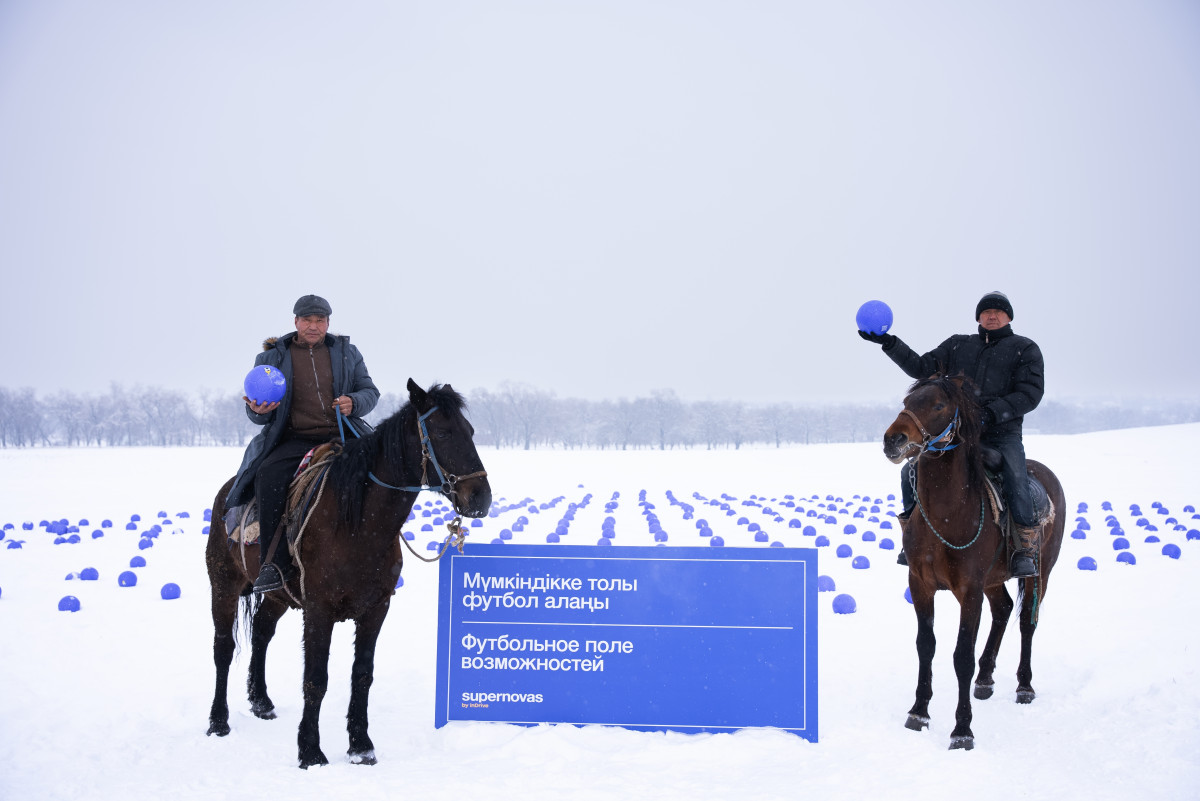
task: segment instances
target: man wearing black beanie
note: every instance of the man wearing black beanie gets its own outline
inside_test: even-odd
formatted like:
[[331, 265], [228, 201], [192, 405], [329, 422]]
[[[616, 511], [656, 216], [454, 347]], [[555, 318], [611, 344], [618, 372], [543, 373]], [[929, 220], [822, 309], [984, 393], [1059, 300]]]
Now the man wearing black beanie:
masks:
[[[919, 356], [895, 335], [858, 332], [863, 339], [882, 345], [884, 351], [906, 374], [915, 379], [926, 378], [936, 373], [951, 376], [961, 373], [974, 382], [982, 410], [983, 443], [999, 451], [1003, 458], [1002, 474], [1005, 499], [1021, 539], [1021, 547], [1015, 548], [1010, 561], [1010, 571], [1015, 579], [1036, 575], [1036, 538], [1039, 530], [1027, 481], [1025, 454], [1022, 439], [1023, 416], [1036, 408], [1044, 394], [1044, 364], [1040, 348], [1032, 340], [1012, 332], [1013, 307], [1006, 295], [995, 290], [983, 296], [976, 306], [977, 333], [952, 336], [931, 351]], [[900, 517], [903, 525], [915, 504], [907, 472], [912, 468], [906, 464], [902, 485], [903, 509]], [[898, 561], [907, 564], [902, 550]]]

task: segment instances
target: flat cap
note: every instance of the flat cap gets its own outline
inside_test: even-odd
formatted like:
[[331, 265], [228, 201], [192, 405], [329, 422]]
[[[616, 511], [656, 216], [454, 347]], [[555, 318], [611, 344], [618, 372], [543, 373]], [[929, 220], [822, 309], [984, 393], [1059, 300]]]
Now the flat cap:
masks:
[[327, 317], [331, 315], [331, 308], [328, 302], [323, 298], [319, 296], [310, 294], [300, 297], [296, 302], [294, 306], [293, 312], [295, 316], [300, 317], [312, 315], [323, 315]]

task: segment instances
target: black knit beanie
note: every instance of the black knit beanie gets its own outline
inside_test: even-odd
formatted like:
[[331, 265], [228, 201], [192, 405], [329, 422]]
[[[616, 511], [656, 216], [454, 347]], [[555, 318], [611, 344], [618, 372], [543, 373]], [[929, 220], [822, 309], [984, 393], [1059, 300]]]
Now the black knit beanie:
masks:
[[978, 303], [976, 310], [976, 320], [978, 321], [985, 310], [992, 309], [996, 309], [1005, 312], [1011, 320], [1014, 317], [1012, 305], [1006, 295], [998, 291], [993, 291], [983, 296]]

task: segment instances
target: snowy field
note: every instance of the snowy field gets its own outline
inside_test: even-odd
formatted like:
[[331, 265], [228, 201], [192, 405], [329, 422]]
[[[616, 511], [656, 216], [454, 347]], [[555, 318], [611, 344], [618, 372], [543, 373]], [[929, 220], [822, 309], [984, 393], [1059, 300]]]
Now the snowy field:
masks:
[[[593, 495], [561, 541], [593, 545], [600, 537], [605, 502], [619, 491], [614, 545], [653, 545], [638, 499], [644, 489], [673, 545], [707, 544], [665, 493], [693, 504], [728, 546], [765, 547], [739, 518], [745, 514], [773, 541], [810, 548], [817, 540], [787, 522], [798, 517], [831, 543], [820, 551], [819, 572], [834, 579], [838, 591], [819, 595], [820, 743], [772, 730], [692, 735], [591, 727], [459, 723], [433, 728], [438, 567], [410, 560], [379, 642], [370, 716], [379, 765], [353, 766], [344, 761], [352, 626], [335, 631], [321, 740], [331, 765], [307, 771], [296, 770], [296, 731], [301, 709], [300, 614], [285, 615], [267, 661], [268, 684], [280, 718], [265, 722], [250, 715], [244, 689], [248, 646], [236, 657], [230, 682], [231, 736], [205, 737], [213, 686], [212, 631], [204, 556], [204, 512], [242, 455], [234, 449], [100, 449], [0, 450], [0, 525], [11, 524], [0, 543], [0, 799], [201, 799], [276, 796], [289, 799], [748, 799], [971, 798], [1196, 799], [1200, 794], [1200, 542], [1198, 535], [1200, 424], [1069, 436], [1029, 436], [1026, 449], [1057, 472], [1067, 492], [1068, 535], [1045, 602], [1033, 651], [1035, 703], [1024, 707], [1013, 702], [1019, 636], [1013, 620], [1001, 651], [994, 698], [974, 705], [975, 751], [948, 751], [956, 691], [951, 656], [959, 611], [949, 593], [939, 593], [931, 728], [918, 734], [903, 727], [916, 682], [915, 620], [904, 595], [907, 574], [881, 540], [899, 533], [883, 527], [899, 475], [875, 444], [710, 451], [564, 452], [483, 451], [500, 515], [470, 530], [473, 541], [490, 542], [524, 515], [531, 521], [510, 541], [543, 544], [569, 504]], [[1135, 564], [1117, 562], [1105, 501], [1125, 532]], [[65, 520], [78, 527], [79, 543], [63, 542], [39, 523]], [[732, 495], [735, 517], [695, 500], [694, 492], [708, 499]], [[841, 592], [856, 598], [855, 614], [834, 614], [831, 600]], [[833, 552], [842, 543], [871, 561], [866, 570]], [[141, 532], [157, 521], [163, 532], [143, 549]], [[64, 595], [79, 599], [78, 613], [57, 610]], [[177, 600], [160, 597], [168, 582], [181, 588]], [[1080, 539], [1069, 536], [1080, 518], [1090, 526]], [[1096, 560], [1094, 572], [1076, 567], [1084, 556]], [[136, 586], [119, 585], [126, 570], [137, 575]], [[1181, 549], [1178, 560], [1162, 554], [1168, 544]], [[426, 546], [418, 518], [415, 546]]]

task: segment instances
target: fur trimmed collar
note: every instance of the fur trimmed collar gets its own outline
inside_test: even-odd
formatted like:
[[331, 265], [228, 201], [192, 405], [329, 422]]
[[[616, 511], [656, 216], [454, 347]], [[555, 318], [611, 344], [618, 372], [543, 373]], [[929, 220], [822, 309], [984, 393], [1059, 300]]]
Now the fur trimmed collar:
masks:
[[[281, 336], [273, 336], [269, 337], [263, 341], [262, 346], [263, 351], [268, 351], [275, 347], [288, 347], [296, 337], [297, 333], [293, 331]], [[343, 337], [326, 333], [325, 338], [325, 345], [330, 348], [338, 339]]]

